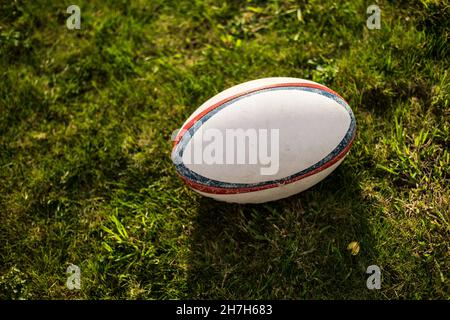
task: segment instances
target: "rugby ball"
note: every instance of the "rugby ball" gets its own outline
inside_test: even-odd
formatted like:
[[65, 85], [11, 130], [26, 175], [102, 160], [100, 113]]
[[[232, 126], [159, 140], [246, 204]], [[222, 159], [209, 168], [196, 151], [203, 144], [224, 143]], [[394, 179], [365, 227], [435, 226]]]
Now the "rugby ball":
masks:
[[240, 203], [261, 203], [285, 198], [310, 188], [330, 174], [343, 160], [350, 148], [355, 136], [356, 124], [352, 110], [342, 97], [327, 87], [314, 82], [297, 78], [276, 77], [254, 80], [237, 85], [219, 93], [204, 103], [189, 117], [175, 136], [172, 158], [178, 174], [191, 188], [202, 195], [222, 201]]

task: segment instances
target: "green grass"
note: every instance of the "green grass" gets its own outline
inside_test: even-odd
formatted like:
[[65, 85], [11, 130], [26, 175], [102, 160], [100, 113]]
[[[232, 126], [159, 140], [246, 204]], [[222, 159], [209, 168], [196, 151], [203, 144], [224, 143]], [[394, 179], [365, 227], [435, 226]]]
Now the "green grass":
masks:
[[[381, 30], [366, 29], [366, 9], [372, 1], [164, 1], [76, 1], [81, 9], [81, 30], [66, 29], [66, 6], [49, 0], [36, 2], [9, 1], [0, 3], [0, 298], [5, 299], [137, 299], [217, 298], [362, 299], [450, 299], [450, 200], [449, 9], [445, 1], [376, 1], [381, 9]], [[236, 205], [220, 203], [198, 196], [180, 181], [170, 159], [171, 135], [202, 102], [225, 88], [244, 81], [269, 76], [289, 76], [315, 80], [339, 92], [352, 106], [358, 125], [357, 137], [349, 156], [333, 174], [309, 190], [285, 200], [259, 205]], [[382, 279], [381, 290], [367, 290], [365, 269], [373, 263], [381, 267]], [[81, 290], [66, 289], [66, 269], [71, 263], [81, 267]], [[360, 253], [354, 256], [346, 249], [351, 241], [360, 242]]]

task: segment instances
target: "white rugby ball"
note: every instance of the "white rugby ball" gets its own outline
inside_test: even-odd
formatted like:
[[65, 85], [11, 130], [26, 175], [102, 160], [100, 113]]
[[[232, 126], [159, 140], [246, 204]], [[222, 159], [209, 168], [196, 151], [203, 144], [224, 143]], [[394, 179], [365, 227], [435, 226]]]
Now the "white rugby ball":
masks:
[[188, 118], [176, 136], [172, 153], [172, 159], [181, 178], [194, 190], [202, 195], [226, 202], [245, 203], [260, 203], [284, 198], [303, 191], [319, 182], [327, 176], [342, 162], [354, 139], [356, 130], [356, 123], [352, 110], [343, 98], [329, 88], [314, 82], [297, 78], [276, 77], [254, 80], [237, 85], [221, 92], [204, 103]]

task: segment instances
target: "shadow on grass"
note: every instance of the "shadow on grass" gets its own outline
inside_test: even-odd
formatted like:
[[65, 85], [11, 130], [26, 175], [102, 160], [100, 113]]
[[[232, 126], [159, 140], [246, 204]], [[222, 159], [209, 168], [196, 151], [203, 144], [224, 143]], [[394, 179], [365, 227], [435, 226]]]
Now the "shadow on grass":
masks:
[[[377, 253], [368, 249], [373, 247], [373, 236], [369, 227], [368, 218], [377, 207], [373, 201], [365, 197], [359, 187], [359, 178], [355, 170], [351, 170], [345, 163], [323, 181], [309, 190], [284, 200], [258, 205], [243, 205], [222, 203], [205, 198], [201, 199], [193, 230], [188, 282], [189, 295], [193, 298], [244, 299], [248, 298], [263, 299], [313, 299], [368, 298], [375, 297], [376, 293], [366, 288], [366, 268], [374, 262]], [[353, 241], [357, 241], [362, 245], [358, 255], [352, 256], [346, 246]]]
[[428, 107], [432, 101], [432, 88], [424, 81], [420, 79], [417, 79], [412, 82], [407, 82], [400, 84], [391, 83], [383, 87], [364, 89], [362, 92], [361, 106], [375, 115], [384, 118], [389, 117], [390, 111], [400, 103], [409, 103], [410, 99], [413, 97], [420, 99]]

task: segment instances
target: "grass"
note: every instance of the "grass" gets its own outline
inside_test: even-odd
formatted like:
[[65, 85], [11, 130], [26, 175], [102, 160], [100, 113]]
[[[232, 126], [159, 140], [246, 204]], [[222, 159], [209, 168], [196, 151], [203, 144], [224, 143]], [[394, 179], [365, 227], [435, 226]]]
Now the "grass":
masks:
[[[375, 1], [381, 7], [381, 30], [368, 30], [366, 25], [368, 1], [135, 1], [76, 1], [81, 9], [81, 30], [66, 29], [66, 6], [49, 0], [36, 2], [10, 1], [0, 5], [0, 299], [147, 299], [210, 298], [231, 299], [450, 299], [450, 160], [449, 55], [448, 48], [450, 7], [442, 1]], [[321, 82], [340, 93], [350, 104], [358, 121], [358, 135], [349, 156], [332, 175], [308, 191], [281, 201], [259, 205], [228, 205], [198, 196], [179, 180], [170, 159], [172, 133], [207, 98], [236, 83], [268, 76], [293, 76]], [[365, 269], [373, 263], [382, 268], [381, 290], [367, 290]], [[81, 290], [66, 289], [66, 269], [71, 263], [81, 267]], [[360, 244], [360, 252], [353, 256], [347, 247], [353, 240]]]

